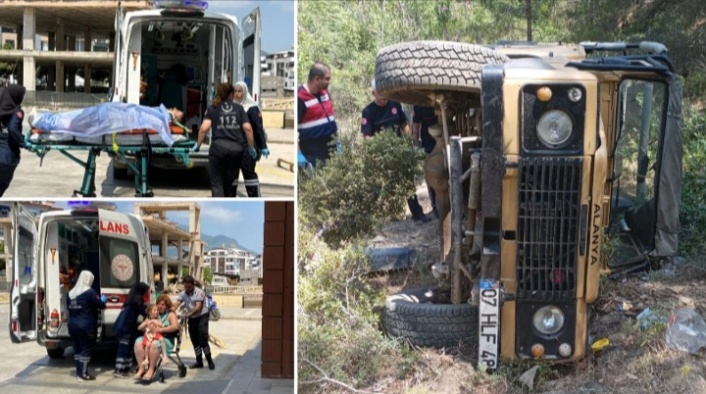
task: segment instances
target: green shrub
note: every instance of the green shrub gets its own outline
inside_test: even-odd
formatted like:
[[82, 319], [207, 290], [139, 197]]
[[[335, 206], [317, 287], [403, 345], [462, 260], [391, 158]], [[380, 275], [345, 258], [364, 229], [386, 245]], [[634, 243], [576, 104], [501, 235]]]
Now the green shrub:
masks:
[[330, 245], [335, 246], [347, 240], [354, 240], [370, 234], [382, 223], [397, 217], [404, 213], [406, 199], [412, 196], [422, 175], [421, 168], [424, 156], [423, 151], [415, 147], [410, 137], [399, 138], [394, 132], [383, 131], [372, 138], [361, 138], [355, 133], [342, 133], [342, 153], [333, 156], [326, 166], [319, 167], [313, 175], [303, 175], [299, 181], [299, 209], [302, 214], [300, 221], [313, 231], [322, 231], [323, 238]]
[[331, 392], [331, 388], [318, 381], [325, 373], [327, 377], [355, 387], [364, 387], [393, 371], [397, 374], [405, 375], [416, 359], [416, 355], [406, 346], [396, 340], [385, 337], [378, 325], [379, 317], [374, 307], [384, 302], [385, 289], [366, 280], [364, 274], [368, 269], [362, 246], [347, 244], [336, 250], [330, 249], [322, 240], [300, 226], [298, 242], [299, 285], [298, 290], [298, 363], [299, 392]]
[[685, 103], [682, 116], [683, 154], [683, 170], [682, 193], [680, 212], [681, 229], [680, 234], [680, 253], [689, 256], [696, 256], [701, 254], [703, 249], [703, 242], [706, 237], [706, 191], [706, 114], [695, 105]]

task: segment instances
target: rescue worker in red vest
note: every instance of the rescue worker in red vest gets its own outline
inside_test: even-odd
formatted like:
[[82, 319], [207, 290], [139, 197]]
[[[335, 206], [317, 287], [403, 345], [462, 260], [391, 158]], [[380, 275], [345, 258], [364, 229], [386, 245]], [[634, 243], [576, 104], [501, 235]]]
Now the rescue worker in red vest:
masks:
[[298, 162], [300, 166], [309, 163], [315, 167], [319, 163], [325, 163], [330, 157], [331, 143], [336, 139], [337, 125], [334, 118], [334, 107], [328, 89], [331, 76], [330, 67], [320, 62], [315, 62], [310, 69], [307, 83], [299, 86], [297, 95], [298, 103], [298, 125], [299, 141]]
[[[362, 110], [361, 131], [366, 138], [371, 137], [382, 130], [392, 130], [400, 137], [403, 133], [410, 136], [410, 129], [407, 118], [400, 103], [385, 98], [377, 93], [375, 86], [375, 80], [373, 80], [371, 86], [372, 93], [374, 100]], [[415, 193], [414, 195], [407, 200], [408, 206], [414, 221], [428, 222], [432, 220], [425, 215]]]

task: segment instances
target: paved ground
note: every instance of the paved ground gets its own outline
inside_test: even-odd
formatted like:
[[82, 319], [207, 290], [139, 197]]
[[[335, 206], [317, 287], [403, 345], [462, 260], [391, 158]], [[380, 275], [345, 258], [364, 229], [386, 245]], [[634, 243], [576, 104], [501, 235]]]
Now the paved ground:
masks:
[[[33, 153], [23, 150], [20, 164], [15, 173], [14, 179], [3, 197], [12, 198], [70, 198], [76, 189], [80, 189], [84, 171], [83, 167], [56, 151], [49, 152], [45, 157], [41, 166], [39, 157]], [[263, 158], [258, 164], [256, 170], [259, 176], [261, 185], [261, 193], [263, 197], [294, 197], [294, 174], [287, 166], [277, 167], [278, 158], [293, 162], [295, 160], [294, 129], [268, 129], [270, 155], [268, 159]], [[149, 172], [150, 181], [155, 197], [211, 197], [207, 172], [203, 169], [168, 170], [154, 169]], [[135, 197], [134, 180], [113, 180], [111, 159], [105, 152], [96, 159], [96, 195], [106, 197]], [[238, 193], [242, 198], [246, 196], [242, 182], [238, 189]], [[87, 154], [78, 152], [76, 156], [84, 160]]]
[[[97, 378], [95, 382], [77, 382], [74, 375], [73, 354], [70, 348], [62, 360], [49, 360], [44, 349], [35, 342], [11, 344], [8, 332], [8, 304], [0, 304], [0, 327], [5, 327], [0, 333], [0, 344], [4, 344], [2, 367], [0, 371], [0, 393], [40, 392], [44, 389], [50, 389], [52, 393], [122, 393], [129, 392], [152, 393], [204, 393], [215, 394], [274, 393], [281, 394], [294, 392], [293, 379], [264, 379], [260, 377], [261, 319], [261, 309], [222, 308], [222, 320], [210, 323], [210, 332], [225, 342], [225, 348], [220, 349], [212, 345], [216, 370], [189, 370], [185, 378], [179, 378], [174, 364], [165, 365], [166, 382], [162, 383], [155, 381], [148, 385], [128, 379], [116, 379], [111, 375], [115, 356], [113, 352], [95, 352], [89, 368]], [[192, 345], [187, 338], [183, 343], [180, 355], [187, 366], [194, 361]]]

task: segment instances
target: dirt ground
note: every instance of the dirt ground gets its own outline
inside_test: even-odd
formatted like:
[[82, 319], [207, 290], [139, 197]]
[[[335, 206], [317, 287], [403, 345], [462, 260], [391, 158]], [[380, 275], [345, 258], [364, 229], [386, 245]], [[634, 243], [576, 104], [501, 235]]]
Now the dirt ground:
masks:
[[[706, 350], [702, 349], [695, 355], [672, 349], [665, 343], [665, 333], [669, 326], [668, 322], [673, 313], [682, 308], [695, 309], [702, 317], [706, 312], [706, 265], [702, 259], [675, 258], [653, 271], [636, 273], [614, 279], [602, 277], [600, 298], [591, 307], [592, 314], [589, 343], [607, 338], [609, 344], [601, 350], [593, 352], [579, 362], [557, 365], [528, 362], [505, 362], [501, 369], [491, 374], [476, 370], [473, 343], [462, 344], [458, 347], [447, 349], [417, 349], [419, 358], [414, 375], [403, 379], [391, 379], [384, 384], [383, 392], [428, 393], [542, 393], [546, 394], [577, 393], [706, 393]], [[438, 254], [438, 219], [427, 223], [413, 222], [408, 215], [405, 220], [394, 222], [384, 227], [370, 242], [372, 247], [407, 246], [415, 249], [417, 259], [415, 268], [374, 277], [369, 280], [385, 285], [391, 294], [406, 288], [412, 288], [433, 282], [428, 266]], [[539, 366], [531, 388], [520, 382], [520, 376], [534, 366]], [[418, 195], [426, 212], [430, 210], [425, 188], [419, 188]], [[652, 320], [638, 320], [637, 316], [647, 308], [654, 314]]]

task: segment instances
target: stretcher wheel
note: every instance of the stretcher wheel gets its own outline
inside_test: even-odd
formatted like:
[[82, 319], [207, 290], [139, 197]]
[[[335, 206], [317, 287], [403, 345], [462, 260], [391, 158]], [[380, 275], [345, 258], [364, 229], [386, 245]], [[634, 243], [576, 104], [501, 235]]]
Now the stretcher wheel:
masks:
[[149, 190], [145, 193], [136, 192], [135, 197], [145, 197], [150, 198], [154, 197], [154, 194], [152, 190], [151, 189], [147, 189]]
[[183, 365], [180, 365], [179, 368], [179, 372], [178, 376], [181, 378], [185, 377], [187, 372], [187, 368]]
[[164, 383], [165, 381], [164, 373], [162, 372], [160, 372], [159, 381], [160, 383]]
[[77, 190], [74, 190], [72, 197], [96, 197], [96, 194], [94, 193], [90, 193], [84, 194]]

